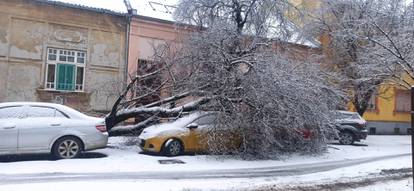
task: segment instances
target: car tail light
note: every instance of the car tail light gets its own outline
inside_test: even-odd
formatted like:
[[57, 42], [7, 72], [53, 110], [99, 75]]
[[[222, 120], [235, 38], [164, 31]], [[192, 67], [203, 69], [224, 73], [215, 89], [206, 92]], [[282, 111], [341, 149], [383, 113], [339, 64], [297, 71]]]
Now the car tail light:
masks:
[[312, 130], [304, 128], [301, 129], [297, 132], [301, 134], [303, 139], [308, 140], [309, 140], [314, 137], [314, 134]]
[[107, 131], [106, 126], [107, 125], [96, 125], [96, 129], [101, 132], [106, 132]]
[[306, 139], [310, 139], [312, 136], [312, 132], [308, 129], [304, 129], [302, 130], [303, 138]]

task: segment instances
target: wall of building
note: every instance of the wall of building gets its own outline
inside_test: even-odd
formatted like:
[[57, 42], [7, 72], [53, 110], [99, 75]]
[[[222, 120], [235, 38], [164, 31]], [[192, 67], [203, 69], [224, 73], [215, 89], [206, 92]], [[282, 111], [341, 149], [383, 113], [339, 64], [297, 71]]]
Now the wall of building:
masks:
[[[396, 86], [384, 85], [379, 88], [379, 95], [375, 96], [375, 109], [369, 110], [365, 112], [363, 117], [368, 121], [368, 128], [375, 128], [375, 134], [407, 134], [408, 130], [410, 127], [411, 117], [410, 112], [404, 112], [396, 110], [396, 95], [397, 91], [401, 91], [403, 88]], [[414, 84], [414, 83], [411, 79], [411, 84]]]
[[[142, 59], [145, 60], [153, 60], [153, 56], [155, 52], [154, 47], [155, 49], [159, 45], [166, 43], [172, 44], [174, 48], [179, 48], [182, 42], [188, 38], [191, 33], [198, 30], [194, 26], [182, 25], [173, 22], [140, 16], [136, 16], [132, 18], [130, 29], [128, 69], [128, 73], [133, 76], [135, 75], [138, 69], [138, 60]], [[291, 59], [300, 60], [305, 60], [312, 54], [321, 54], [321, 50], [316, 48], [311, 48], [307, 46], [284, 42], [275, 42], [273, 45], [275, 52], [288, 55]], [[168, 96], [169, 94], [168, 89], [160, 93], [162, 97]]]
[[164, 43], [171, 43], [176, 46], [180, 46], [181, 42], [190, 34], [191, 30], [184, 26], [179, 26], [172, 22], [155, 19], [141, 16], [136, 16], [132, 18], [130, 26], [129, 47], [128, 72], [131, 74], [137, 71], [137, 64], [139, 59], [152, 60], [155, 52], [154, 48]]
[[[131, 20], [130, 26], [129, 45], [128, 70], [129, 75], [135, 76], [138, 70], [138, 60], [145, 60], [152, 61], [157, 48], [158, 47], [167, 43], [172, 47], [172, 52], [176, 48], [181, 47], [182, 41], [186, 39], [194, 29], [189, 26], [183, 25], [179, 25], [173, 22], [169, 21], [162, 20], [141, 16], [134, 16]], [[170, 95], [169, 89], [163, 89], [160, 93], [160, 97], [166, 97]], [[162, 78], [168, 78], [166, 73]]]
[[[117, 94], [117, 89], [122, 88], [125, 77], [125, 45], [126, 27], [124, 17], [106, 14], [97, 12], [59, 6], [27, 0], [5, 0], [0, 2], [0, 40], [0, 102], [11, 101], [41, 101], [62, 103], [85, 111], [94, 110], [108, 110]], [[45, 77], [47, 48], [57, 48], [71, 50], [86, 51], [86, 63], [84, 83], [84, 92], [70, 92], [45, 90]]]

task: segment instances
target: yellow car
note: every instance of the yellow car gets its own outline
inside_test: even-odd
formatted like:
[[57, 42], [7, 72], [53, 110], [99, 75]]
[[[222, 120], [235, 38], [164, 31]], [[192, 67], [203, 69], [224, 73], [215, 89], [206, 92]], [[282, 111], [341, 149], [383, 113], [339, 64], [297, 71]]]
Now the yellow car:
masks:
[[[207, 133], [213, 126], [216, 119], [217, 113], [194, 113], [179, 119], [173, 122], [156, 125], [145, 128], [139, 137], [140, 141], [140, 147], [144, 152], [159, 153], [169, 156], [175, 156], [189, 152], [204, 152], [208, 150], [207, 139]], [[229, 133], [218, 133], [223, 136], [227, 136], [228, 140]], [[236, 141], [235, 145], [240, 145], [240, 141]], [[232, 135], [234, 140], [241, 140]]]

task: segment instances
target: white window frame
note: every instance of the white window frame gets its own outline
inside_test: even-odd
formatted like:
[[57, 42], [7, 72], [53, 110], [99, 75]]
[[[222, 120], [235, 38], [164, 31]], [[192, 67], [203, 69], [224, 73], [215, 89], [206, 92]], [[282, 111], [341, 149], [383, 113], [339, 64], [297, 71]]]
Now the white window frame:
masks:
[[368, 101], [368, 105], [367, 109], [370, 110], [376, 110], [378, 109], [377, 100], [378, 99], [376, 94], [374, 92], [371, 96], [370, 100]]
[[[44, 86], [45, 90], [64, 91], [62, 90], [58, 90], [57, 87], [57, 65], [60, 64], [67, 64], [74, 65], [75, 67], [75, 79], [74, 77], [75, 84], [75, 88], [74, 90], [69, 92], [84, 92], [85, 86], [85, 77], [86, 71], [87, 53], [86, 51], [76, 50], [64, 49], [60, 48], [48, 47], [47, 49], [46, 60], [45, 79]], [[54, 82], [48, 82], [49, 66], [50, 65], [55, 65]], [[78, 68], [83, 68], [83, 77], [82, 84], [77, 84], [77, 74]], [[56, 56], [55, 60], [49, 60], [49, 53], [50, 55], [52, 51], [56, 50]], [[67, 58], [68, 55], [73, 53], [74, 60], [73, 62], [69, 62]], [[78, 54], [83, 54], [83, 57], [79, 56], [79, 58], [83, 58], [83, 63], [78, 63]], [[60, 57], [61, 56], [66, 56], [66, 61], [59, 61]]]
[[403, 113], [406, 112], [410, 112], [410, 108], [411, 107], [407, 106], [406, 110], [399, 108], [398, 107], [398, 102], [401, 102], [406, 103], [405, 100], [401, 101], [401, 97], [398, 97], [402, 95], [407, 96], [408, 102], [410, 102], [411, 101], [410, 92], [409, 90], [405, 90], [397, 89], [393, 92], [395, 92], [394, 96], [395, 102], [394, 100], [395, 108], [395, 112], [399, 112]]

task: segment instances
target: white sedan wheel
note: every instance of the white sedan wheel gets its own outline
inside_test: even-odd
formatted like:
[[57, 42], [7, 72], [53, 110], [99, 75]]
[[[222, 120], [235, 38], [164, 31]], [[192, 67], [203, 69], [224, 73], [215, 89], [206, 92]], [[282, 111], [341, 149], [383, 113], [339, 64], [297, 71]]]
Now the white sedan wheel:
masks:
[[74, 138], [68, 137], [70, 138], [65, 138], [63, 139], [58, 141], [56, 147], [53, 152], [56, 157], [62, 159], [70, 159], [75, 158], [80, 154], [81, 150], [81, 146], [78, 140]]

